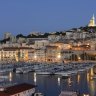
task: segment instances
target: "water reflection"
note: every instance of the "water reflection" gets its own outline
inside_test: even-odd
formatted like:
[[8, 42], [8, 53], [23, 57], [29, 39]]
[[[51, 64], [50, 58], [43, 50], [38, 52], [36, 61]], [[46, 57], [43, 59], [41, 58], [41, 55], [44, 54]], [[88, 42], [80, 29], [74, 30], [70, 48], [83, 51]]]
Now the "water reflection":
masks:
[[[95, 96], [96, 94], [95, 93], [96, 89], [96, 85], [95, 82], [96, 84], [95, 79], [94, 81], [92, 77], [94, 76], [93, 69], [92, 67], [89, 71], [88, 73], [87, 71], [87, 83], [90, 95], [91, 96]], [[89, 96], [89, 95], [88, 94], [88, 96]]]
[[87, 81], [89, 85], [89, 83], [90, 77], [88, 72], [87, 74]]
[[89, 94], [83, 94], [83, 96], [89, 96]]
[[96, 89], [96, 85], [94, 80], [91, 80], [88, 85], [89, 87], [90, 95], [92, 96], [96, 96], [95, 93]]
[[63, 79], [59, 77], [54, 75], [55, 76], [48, 76], [50, 75], [45, 76], [41, 75], [36, 75], [36, 73], [22, 74], [17, 74], [19, 75], [14, 74], [11, 72], [7, 74], [8, 76], [9, 81], [12, 83], [14, 81], [21, 82], [19, 83], [27, 81], [29, 83], [31, 83], [37, 85], [37, 89], [41, 90], [39, 91], [45, 94], [47, 95], [45, 96], [57, 96], [61, 93], [60, 92], [65, 90], [72, 91], [77, 91], [81, 93], [82, 94], [89, 94], [90, 92], [90, 96], [96, 96], [96, 80], [91, 80], [90, 77], [90, 71], [89, 73], [87, 72], [78, 74], [78, 75], [71, 76], [71, 77], [67, 79]]
[[11, 83], [13, 75], [12, 72], [9, 72], [9, 80]]
[[77, 81], [79, 85], [80, 82], [80, 74], [77, 75]]
[[72, 81], [71, 78], [68, 78], [68, 86], [71, 86]]
[[60, 83], [61, 79], [62, 78], [58, 77], [58, 84], [60, 87]]
[[90, 74], [92, 77], [94, 75], [93, 68], [91, 68], [90, 71], [91, 71]]
[[35, 85], [36, 85], [37, 77], [36, 78], [36, 73], [34, 73], [34, 78], [33, 76], [34, 80]]

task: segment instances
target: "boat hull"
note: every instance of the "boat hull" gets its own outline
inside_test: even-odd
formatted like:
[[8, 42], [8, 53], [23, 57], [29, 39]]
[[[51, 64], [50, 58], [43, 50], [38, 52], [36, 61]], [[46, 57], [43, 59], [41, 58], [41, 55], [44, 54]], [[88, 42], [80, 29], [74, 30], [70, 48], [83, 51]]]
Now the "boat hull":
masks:
[[52, 73], [48, 72], [36, 72], [37, 75], [50, 75]]

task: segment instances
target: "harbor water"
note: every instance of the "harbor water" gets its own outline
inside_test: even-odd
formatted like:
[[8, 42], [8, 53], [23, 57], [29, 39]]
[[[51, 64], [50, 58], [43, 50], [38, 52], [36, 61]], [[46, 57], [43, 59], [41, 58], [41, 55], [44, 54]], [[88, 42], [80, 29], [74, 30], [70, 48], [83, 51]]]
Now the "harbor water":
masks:
[[4, 74], [9, 77], [6, 79], [4, 80], [6, 81], [1, 82], [0, 85], [4, 85], [5, 83], [5, 85], [9, 84], [20, 83], [26, 82], [28, 83], [37, 85], [36, 90], [43, 93], [46, 96], [59, 96], [59, 95], [61, 91], [75, 91], [81, 94], [90, 94], [90, 96], [96, 96], [96, 79], [92, 79], [92, 81], [89, 76], [89, 73], [85, 72], [82, 72], [78, 74], [74, 75], [73, 75], [69, 78], [68, 79], [64, 79], [60, 77], [57, 75], [37, 75], [37, 74], [33, 72], [22, 74], [17, 74], [13, 72], [8, 72]]

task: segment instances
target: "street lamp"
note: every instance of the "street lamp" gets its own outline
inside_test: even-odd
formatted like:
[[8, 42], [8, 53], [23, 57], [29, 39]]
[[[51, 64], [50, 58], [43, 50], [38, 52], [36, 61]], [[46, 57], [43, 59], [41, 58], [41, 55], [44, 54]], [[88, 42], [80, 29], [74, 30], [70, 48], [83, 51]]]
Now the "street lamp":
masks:
[[61, 57], [60, 53], [57, 57], [58, 57], [59, 60]]
[[59, 52], [57, 55], [57, 59], [60, 59], [58, 60], [59, 62], [61, 58], [61, 54]]
[[91, 45], [89, 43], [86, 45]]
[[34, 60], [36, 61], [37, 57], [36, 53], [34, 56]]
[[80, 56], [79, 58], [78, 56], [78, 60], [81, 60]]
[[82, 96], [89, 96], [89, 94], [85, 94]]

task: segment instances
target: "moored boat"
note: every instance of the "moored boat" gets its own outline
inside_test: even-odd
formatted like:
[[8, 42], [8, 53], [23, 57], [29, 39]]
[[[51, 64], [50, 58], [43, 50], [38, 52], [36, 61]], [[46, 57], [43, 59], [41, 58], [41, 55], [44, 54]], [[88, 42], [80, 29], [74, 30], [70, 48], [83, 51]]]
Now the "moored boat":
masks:
[[61, 77], [63, 79], [67, 79], [71, 76], [69, 74], [65, 73], [66, 74], [62, 74]]
[[66, 91], [62, 91], [59, 96], [78, 96], [76, 92]]
[[23, 73], [21, 69], [22, 68], [17, 68], [16, 71], [17, 74], [22, 74]]
[[34, 96], [44, 96], [42, 93], [38, 92], [39, 93], [35, 93]]
[[77, 71], [81, 73], [85, 71], [85, 69], [79, 69], [79, 70]]
[[96, 75], [91, 77], [93, 78], [91, 79], [96, 79]]
[[72, 74], [69, 72], [60, 71], [60, 72], [53, 73], [56, 75], [68, 75], [68, 76]]
[[52, 72], [44, 71], [36, 71], [38, 72], [34, 72], [38, 75], [50, 75], [51, 73]]
[[75, 75], [79, 72], [76, 70], [71, 70], [73, 71], [68, 71], [71, 75]]
[[2, 75], [1, 77], [0, 75], [0, 79], [8, 79], [8, 76], [6, 76]]

